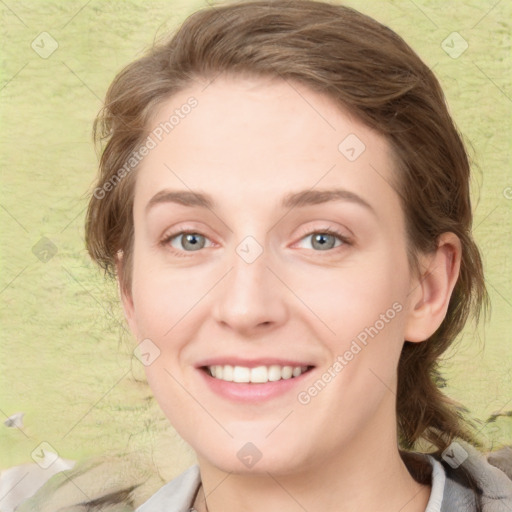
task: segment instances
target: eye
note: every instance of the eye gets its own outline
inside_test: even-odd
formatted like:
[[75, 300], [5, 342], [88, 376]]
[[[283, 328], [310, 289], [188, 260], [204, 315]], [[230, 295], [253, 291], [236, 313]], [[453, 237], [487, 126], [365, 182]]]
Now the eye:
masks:
[[199, 233], [190, 231], [182, 231], [177, 233], [173, 233], [165, 237], [165, 239], [161, 242], [165, 245], [169, 245], [176, 250], [175, 253], [184, 252], [194, 252], [202, 249], [207, 246], [207, 242], [210, 242], [210, 247], [212, 245], [208, 238]]
[[[324, 229], [311, 232], [301, 238], [301, 242], [303, 240], [311, 239], [311, 245], [313, 249], [321, 251], [327, 251], [345, 245], [349, 245], [349, 240], [341, 233], [331, 228]], [[339, 241], [338, 245], [336, 245], [336, 241]]]
[[[161, 243], [164, 246], [171, 246], [173, 252], [179, 256], [186, 256], [186, 253], [196, 252], [207, 247], [212, 247], [214, 244], [205, 236], [200, 233], [193, 231], [178, 231], [165, 236]], [[341, 233], [331, 227], [309, 232], [301, 237], [300, 242], [304, 240], [311, 239], [311, 245], [314, 250], [322, 252], [326, 252], [344, 245], [350, 245], [350, 240]], [[308, 249], [310, 247], [302, 247]]]

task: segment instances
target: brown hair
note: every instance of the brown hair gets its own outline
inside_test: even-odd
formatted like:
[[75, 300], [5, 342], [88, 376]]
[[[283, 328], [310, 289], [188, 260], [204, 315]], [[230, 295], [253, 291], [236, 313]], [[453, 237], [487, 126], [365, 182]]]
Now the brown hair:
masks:
[[472, 216], [469, 185], [470, 167], [464, 145], [448, 112], [441, 86], [431, 71], [416, 54], [396, 33], [369, 17], [347, 7], [308, 0], [262, 0], [237, 3], [198, 11], [189, 17], [169, 41], [155, 46], [142, 58], [130, 64], [118, 74], [107, 92], [104, 108], [96, 120], [94, 130], [97, 141], [106, 142], [101, 158], [98, 185], [103, 197], [92, 196], [86, 222], [86, 244], [91, 257], [106, 270], [114, 275], [117, 252], [124, 251], [122, 286], [129, 291], [133, 234], [132, 209], [136, 169], [110, 187], [106, 187], [148, 134], [148, 120], [157, 105], [198, 79], [212, 80], [221, 73], [268, 77], [300, 82], [315, 91], [323, 93], [387, 139], [396, 160], [395, 189], [399, 193], [406, 221], [410, 264], [417, 271], [417, 254], [435, 250], [439, 234], [454, 232], [462, 243], [462, 258], [460, 272], [444, 321], [430, 339], [422, 343], [405, 342], [398, 366], [397, 420], [401, 447], [411, 448], [424, 439], [442, 451], [456, 436], [477, 444], [460, 409], [442, 393], [439, 385], [438, 360], [462, 329], [471, 313], [478, 319], [480, 308], [488, 302], [480, 255], [471, 235]]

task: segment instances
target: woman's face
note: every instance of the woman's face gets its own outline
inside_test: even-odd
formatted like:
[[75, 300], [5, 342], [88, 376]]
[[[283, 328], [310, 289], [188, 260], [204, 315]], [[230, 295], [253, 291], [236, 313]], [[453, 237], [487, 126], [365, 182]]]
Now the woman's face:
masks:
[[415, 284], [408, 267], [404, 219], [398, 196], [393, 187], [393, 166], [388, 145], [382, 137], [334, 106], [331, 100], [296, 83], [224, 78], [183, 91], [159, 106], [152, 120], [149, 149], [142, 158], [135, 187], [134, 214], [135, 231], [131, 296], [124, 296], [125, 313], [138, 342], [143, 341], [148, 381], [157, 400], [174, 427], [202, 459], [226, 471], [259, 471], [288, 472], [312, 465], [365, 442], [367, 447], [394, 439], [396, 368], [413, 306], [410, 293]]

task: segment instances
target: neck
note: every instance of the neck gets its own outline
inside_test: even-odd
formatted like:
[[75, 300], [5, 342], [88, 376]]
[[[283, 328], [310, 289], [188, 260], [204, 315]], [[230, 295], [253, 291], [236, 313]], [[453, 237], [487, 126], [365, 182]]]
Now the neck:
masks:
[[302, 469], [283, 475], [273, 475], [271, 470], [248, 474], [225, 473], [203, 459], [199, 458], [203, 487], [194, 506], [198, 512], [238, 512], [242, 510], [249, 512], [283, 512], [303, 512], [307, 510], [321, 510], [325, 512], [355, 512], [360, 510], [386, 512], [424, 512], [430, 495], [430, 486], [419, 484], [412, 478], [400, 456], [396, 442], [396, 430], [392, 428], [386, 434], [373, 436], [359, 435], [338, 452], [334, 452], [330, 458], [322, 457], [317, 461], [310, 458]]

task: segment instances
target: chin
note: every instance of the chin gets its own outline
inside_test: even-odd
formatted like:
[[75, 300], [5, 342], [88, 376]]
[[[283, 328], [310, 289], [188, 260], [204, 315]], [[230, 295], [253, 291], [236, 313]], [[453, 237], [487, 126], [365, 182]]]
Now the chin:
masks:
[[307, 463], [304, 447], [304, 443], [283, 445], [282, 443], [275, 443], [268, 440], [259, 442], [243, 441], [236, 439], [230, 439], [223, 442], [201, 444], [201, 446], [192, 446], [197, 455], [199, 460], [204, 460], [223, 472], [244, 475], [266, 475], [270, 473], [274, 475], [289, 475], [295, 472], [299, 472]]

